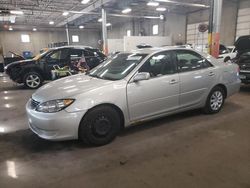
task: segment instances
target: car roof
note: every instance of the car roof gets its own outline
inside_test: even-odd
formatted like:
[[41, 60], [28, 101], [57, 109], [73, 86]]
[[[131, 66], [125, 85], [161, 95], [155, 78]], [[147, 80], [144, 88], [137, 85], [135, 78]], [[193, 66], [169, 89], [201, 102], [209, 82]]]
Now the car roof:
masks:
[[146, 54], [151, 54], [163, 51], [170, 50], [174, 50], [176, 49], [181, 50], [179, 49], [184, 50], [188, 50], [195, 51], [191, 48], [189, 48], [181, 46], [167, 46], [163, 47], [159, 47], [147, 48], [138, 49], [130, 51], [122, 52], [125, 53], [131, 53]]
[[76, 45], [72, 46], [64, 46], [52, 48], [51, 49], [55, 50], [59, 49], [68, 48], [81, 49], [96, 49], [98, 48], [94, 48], [90, 46], [83, 46], [79, 45]]

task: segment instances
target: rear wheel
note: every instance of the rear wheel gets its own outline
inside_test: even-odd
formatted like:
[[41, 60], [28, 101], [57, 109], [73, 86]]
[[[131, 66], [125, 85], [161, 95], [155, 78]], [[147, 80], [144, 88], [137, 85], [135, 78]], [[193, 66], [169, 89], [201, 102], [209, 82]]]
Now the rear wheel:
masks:
[[39, 88], [42, 84], [42, 78], [40, 74], [36, 72], [29, 72], [25, 74], [24, 77], [24, 83], [26, 87], [31, 89], [35, 89]]
[[213, 88], [210, 93], [207, 99], [206, 105], [204, 109], [205, 113], [210, 114], [218, 113], [221, 109], [223, 106], [225, 98], [225, 92], [223, 88], [218, 86], [217, 86]]
[[116, 136], [120, 129], [121, 123], [121, 121], [118, 112], [113, 108], [109, 106], [101, 106], [95, 108], [86, 114], [86, 115], [83, 119], [80, 124], [79, 131], [79, 138], [85, 142], [85, 143], [98, 146], [107, 144], [113, 140]]

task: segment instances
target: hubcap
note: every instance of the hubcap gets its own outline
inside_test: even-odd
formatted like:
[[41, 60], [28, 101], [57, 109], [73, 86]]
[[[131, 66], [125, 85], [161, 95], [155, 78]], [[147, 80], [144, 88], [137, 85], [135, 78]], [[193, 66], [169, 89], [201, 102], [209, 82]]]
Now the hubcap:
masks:
[[39, 86], [40, 82], [40, 78], [36, 75], [29, 75], [26, 80], [26, 84], [31, 88], [37, 88], [35, 87]]
[[93, 122], [93, 130], [96, 135], [100, 136], [104, 136], [108, 134], [110, 132], [111, 128], [111, 123], [107, 117], [103, 116], [99, 117]]
[[216, 111], [219, 110], [222, 105], [223, 101], [223, 94], [219, 91], [215, 91], [212, 95], [210, 99], [210, 105], [212, 109], [212, 110]]

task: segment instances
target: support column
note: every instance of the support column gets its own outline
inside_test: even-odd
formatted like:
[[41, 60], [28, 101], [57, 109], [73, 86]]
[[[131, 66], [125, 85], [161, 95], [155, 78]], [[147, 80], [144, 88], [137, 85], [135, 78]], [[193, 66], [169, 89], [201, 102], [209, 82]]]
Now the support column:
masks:
[[222, 8], [222, 4], [223, 0], [213, 0], [213, 17], [212, 28], [213, 26], [212, 35], [212, 40], [211, 51], [211, 55], [215, 57], [216, 58], [218, 58], [219, 54], [220, 38], [220, 30], [221, 22]]
[[108, 51], [107, 36], [107, 29], [106, 22], [107, 24], [106, 17], [106, 12], [104, 8], [102, 8], [102, 31], [103, 47], [103, 51], [105, 55], [108, 55]]
[[66, 34], [67, 40], [67, 44], [70, 45], [69, 34], [68, 24], [66, 24]]
[[210, 0], [210, 7], [209, 16], [209, 20], [208, 35], [208, 53], [211, 54], [212, 54], [212, 40], [213, 24], [213, 12], [214, 6], [213, 8], [214, 4], [214, 0]]

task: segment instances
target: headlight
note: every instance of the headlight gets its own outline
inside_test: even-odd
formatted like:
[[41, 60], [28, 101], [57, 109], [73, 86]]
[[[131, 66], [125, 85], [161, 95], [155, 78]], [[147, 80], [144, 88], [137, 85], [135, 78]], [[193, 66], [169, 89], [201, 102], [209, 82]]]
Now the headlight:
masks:
[[57, 112], [62, 110], [70, 105], [74, 102], [74, 99], [56, 99], [58, 100], [53, 100], [45, 102], [40, 104], [36, 107], [36, 111], [40, 112], [49, 113]]

